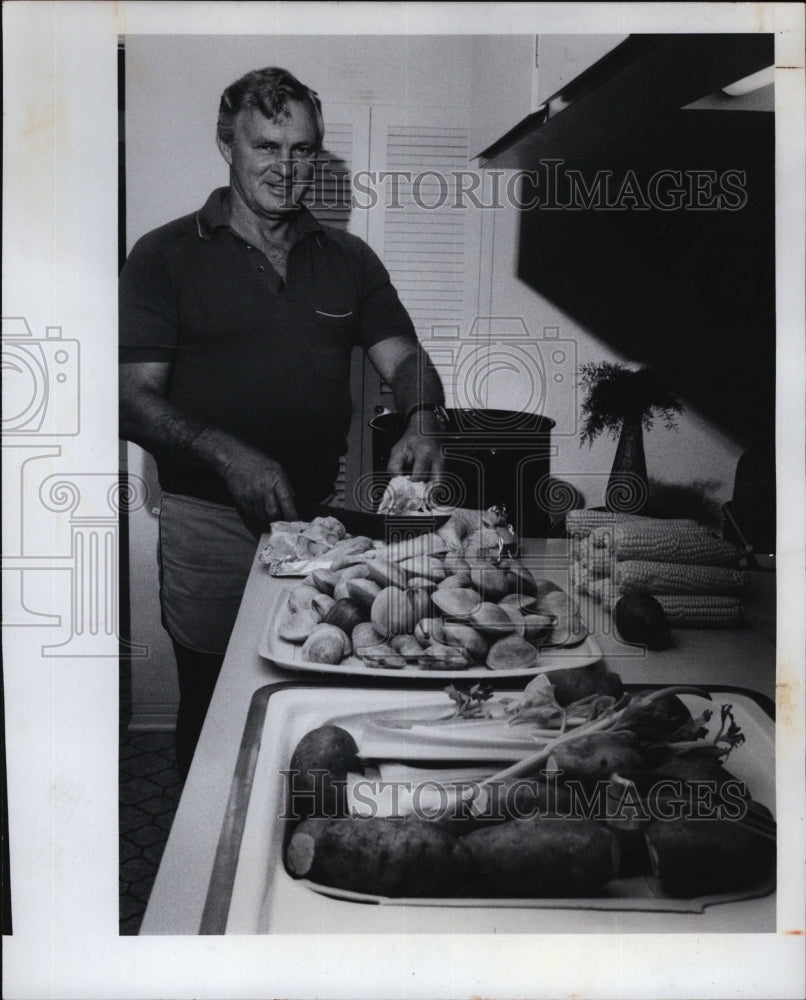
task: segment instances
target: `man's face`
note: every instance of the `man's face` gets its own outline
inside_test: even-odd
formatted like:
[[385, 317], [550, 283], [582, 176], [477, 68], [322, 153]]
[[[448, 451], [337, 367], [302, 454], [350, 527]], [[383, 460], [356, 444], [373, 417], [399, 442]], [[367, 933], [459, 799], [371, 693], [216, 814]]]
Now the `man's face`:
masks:
[[233, 142], [229, 145], [219, 143], [221, 152], [231, 169], [231, 185], [243, 204], [260, 218], [274, 218], [295, 211], [311, 184], [314, 174], [314, 160], [318, 150], [319, 137], [314, 114], [301, 102], [288, 101], [287, 116], [278, 120], [270, 120], [255, 108], [244, 109], [235, 117]]

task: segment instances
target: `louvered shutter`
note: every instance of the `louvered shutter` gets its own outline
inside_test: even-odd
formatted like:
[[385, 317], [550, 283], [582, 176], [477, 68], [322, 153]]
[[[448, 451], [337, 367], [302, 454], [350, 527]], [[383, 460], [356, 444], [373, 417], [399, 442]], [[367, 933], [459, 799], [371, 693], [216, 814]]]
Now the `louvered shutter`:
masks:
[[[408, 108], [373, 108], [371, 126], [371, 168], [378, 173], [378, 205], [370, 212], [369, 241], [384, 262], [401, 299], [410, 314], [420, 341], [426, 346], [445, 383], [449, 403], [457, 346], [449, 334], [445, 344], [445, 331], [454, 331], [456, 340], [471, 326], [477, 307], [480, 214], [466, 193], [473, 182], [467, 111], [448, 109]], [[390, 388], [379, 384], [377, 405], [394, 408]]]

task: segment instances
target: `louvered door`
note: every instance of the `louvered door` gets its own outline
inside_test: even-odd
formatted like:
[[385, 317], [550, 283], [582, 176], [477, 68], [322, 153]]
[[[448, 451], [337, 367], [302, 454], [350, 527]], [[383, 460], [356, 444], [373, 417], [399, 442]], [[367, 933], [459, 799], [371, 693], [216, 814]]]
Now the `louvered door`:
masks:
[[[452, 401], [452, 383], [462, 331], [469, 330], [477, 309], [480, 213], [466, 192], [473, 182], [468, 114], [461, 109], [398, 108], [372, 108], [371, 133], [372, 170], [390, 175], [378, 185], [379, 202], [369, 214], [369, 241], [385, 264], [402, 301], [411, 316], [420, 342], [426, 346], [444, 381], [449, 405]], [[365, 376], [365, 395], [372, 408], [395, 408], [390, 388], [368, 369]]]

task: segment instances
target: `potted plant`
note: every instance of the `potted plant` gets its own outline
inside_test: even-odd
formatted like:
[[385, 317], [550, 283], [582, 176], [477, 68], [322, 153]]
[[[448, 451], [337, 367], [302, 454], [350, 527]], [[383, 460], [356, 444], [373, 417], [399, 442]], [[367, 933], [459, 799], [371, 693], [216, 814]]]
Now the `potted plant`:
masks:
[[613, 511], [639, 513], [647, 506], [649, 491], [642, 431], [651, 429], [656, 419], [661, 418], [668, 429], [677, 429], [676, 415], [683, 411], [683, 406], [661, 378], [647, 366], [634, 371], [619, 363], [608, 362], [584, 363], [580, 369], [580, 381], [585, 393], [582, 405], [581, 445], [586, 442], [590, 445], [602, 432], [607, 431], [618, 443], [605, 496], [606, 509]]

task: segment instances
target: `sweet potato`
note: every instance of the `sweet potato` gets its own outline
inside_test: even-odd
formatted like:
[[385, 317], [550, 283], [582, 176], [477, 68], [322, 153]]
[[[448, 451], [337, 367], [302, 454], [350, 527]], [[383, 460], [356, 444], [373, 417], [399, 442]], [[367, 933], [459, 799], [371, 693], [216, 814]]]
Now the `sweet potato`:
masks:
[[310, 820], [300, 824], [291, 837], [286, 854], [288, 872], [297, 877], [305, 877], [332, 887], [375, 895], [395, 897], [434, 897], [455, 895], [468, 881], [469, 851], [456, 838], [433, 825], [415, 818], [393, 819], [372, 817], [334, 819], [323, 825], [312, 826]]
[[346, 814], [346, 778], [348, 773], [362, 773], [362, 765], [357, 755], [358, 748], [351, 734], [342, 728], [326, 724], [309, 732], [301, 739], [292, 756], [288, 773], [290, 805], [294, 814], [302, 818], [309, 816], [337, 817]]
[[461, 839], [460, 843], [470, 850], [475, 893], [481, 896], [534, 897], [570, 897], [594, 894], [614, 876], [617, 865], [614, 838], [604, 826], [592, 821], [573, 819], [526, 819], [516, 820], [474, 831]]

